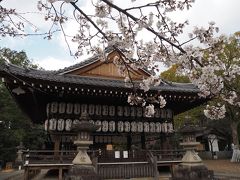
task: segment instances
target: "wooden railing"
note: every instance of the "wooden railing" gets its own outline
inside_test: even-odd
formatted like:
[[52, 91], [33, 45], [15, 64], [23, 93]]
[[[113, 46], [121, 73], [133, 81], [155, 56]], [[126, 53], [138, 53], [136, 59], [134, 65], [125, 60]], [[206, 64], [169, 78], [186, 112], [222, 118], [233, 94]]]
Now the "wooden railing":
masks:
[[157, 161], [165, 161], [178, 160], [182, 159], [183, 156], [185, 152], [185, 150], [179, 149], [181, 150], [177, 149], [179, 150], [151, 150], [151, 152], [153, 155], [154, 156], [157, 158]]
[[[98, 163], [124, 162], [146, 162], [152, 159], [149, 156], [157, 157], [156, 158], [157, 161], [165, 161], [178, 160], [182, 158], [184, 151], [182, 150], [142, 150], [120, 151], [111, 151], [93, 150], [89, 150], [88, 153], [91, 159], [96, 158], [97, 158]], [[63, 151], [43, 150], [31, 150], [27, 151], [24, 151], [24, 162], [26, 161], [29, 163], [71, 163], [77, 153], [77, 151]]]
[[[88, 153], [98, 174], [104, 179], [121, 179], [143, 177], [157, 177], [158, 171], [158, 163], [165, 162], [169, 167], [173, 163], [182, 158], [183, 152], [182, 150], [143, 150], [119, 151], [103, 151], [99, 150], [93, 151], [89, 150]], [[32, 164], [33, 166], [39, 165], [39, 167], [44, 164], [45, 165], [64, 165], [68, 168], [70, 168], [73, 160], [77, 153], [77, 151], [63, 151], [43, 150], [32, 150], [30, 151], [24, 151], [24, 162], [29, 164], [29, 168]]]
[[98, 163], [97, 170], [98, 174], [104, 179], [125, 179], [141, 177], [154, 177], [154, 173], [155, 174], [153, 165], [148, 162], [118, 162], [114, 163]]

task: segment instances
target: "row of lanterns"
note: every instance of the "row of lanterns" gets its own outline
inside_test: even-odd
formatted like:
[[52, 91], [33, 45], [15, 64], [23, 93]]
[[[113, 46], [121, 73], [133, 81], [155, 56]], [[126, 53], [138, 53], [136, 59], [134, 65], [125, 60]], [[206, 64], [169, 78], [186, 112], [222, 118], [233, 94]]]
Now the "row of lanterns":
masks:
[[[55, 102], [51, 102], [53, 103], [48, 103], [46, 109], [47, 115], [49, 118], [49, 114], [72, 114], [80, 116], [81, 113], [86, 112], [91, 116], [95, 115], [100, 116], [115, 116], [124, 117], [122, 116], [129, 117], [145, 117], [145, 108], [142, 107], [128, 106], [99, 105], [89, 104], [69, 103], [59, 102], [61, 103]], [[156, 108], [154, 117], [157, 118], [165, 118], [172, 119], [173, 114], [171, 110], [169, 109], [164, 109]]]
[[[119, 122], [111, 121], [102, 120], [104, 121], [97, 120], [95, 121], [93, 120], [88, 121], [98, 126], [97, 132], [139, 132], [164, 133], [171, 133], [174, 131], [172, 122], [162, 122], [164, 123], [156, 122], [141, 122], [131, 121], [133, 122], [125, 121], [117, 121]], [[65, 119], [59, 119], [51, 118], [53, 119], [46, 120], [45, 123], [45, 130], [48, 131], [48, 130], [53, 131], [71, 131], [72, 124], [74, 123], [78, 123], [80, 121], [77, 119], [73, 120], [69, 119], [63, 120]]]

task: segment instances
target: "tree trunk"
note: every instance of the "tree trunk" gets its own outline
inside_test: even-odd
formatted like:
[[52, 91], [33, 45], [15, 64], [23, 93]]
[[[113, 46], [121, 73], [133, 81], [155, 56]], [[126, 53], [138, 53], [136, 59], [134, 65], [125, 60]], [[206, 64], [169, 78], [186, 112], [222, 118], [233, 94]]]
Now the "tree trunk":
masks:
[[232, 121], [231, 126], [232, 134], [232, 138], [234, 146], [232, 148], [233, 152], [231, 160], [231, 162], [238, 162], [239, 160], [240, 155], [239, 153], [239, 149], [238, 151], [239, 147], [238, 134], [237, 132], [238, 122], [234, 121]]
[[232, 123], [231, 121], [231, 126], [232, 136], [233, 144], [234, 144], [236, 148], [239, 148], [239, 142], [237, 129], [239, 122], [233, 121]]

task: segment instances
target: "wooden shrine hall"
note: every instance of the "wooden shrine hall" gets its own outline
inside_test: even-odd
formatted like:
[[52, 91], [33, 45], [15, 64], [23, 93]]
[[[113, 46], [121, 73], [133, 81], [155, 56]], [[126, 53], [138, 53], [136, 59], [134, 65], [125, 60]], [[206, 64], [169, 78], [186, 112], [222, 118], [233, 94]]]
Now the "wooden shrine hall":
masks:
[[[107, 56], [107, 61], [102, 61], [101, 57], [97, 55], [72, 66], [56, 71], [48, 71], [18, 67], [12, 64], [0, 64], [0, 76], [11, 94], [19, 105], [23, 112], [27, 114], [31, 119], [33, 123], [42, 124], [47, 132], [50, 140], [46, 144], [46, 150], [29, 150], [28, 157], [25, 162], [25, 169], [29, 174], [29, 170], [40, 168], [59, 169], [59, 179], [62, 179], [62, 172], [68, 169], [76, 153], [76, 148], [73, 143], [76, 134], [71, 131], [71, 126], [74, 121], [79, 121], [79, 118], [83, 112], [87, 112], [91, 119], [90, 122], [100, 126], [92, 135], [93, 144], [90, 146], [89, 153], [98, 174], [105, 179], [137, 177], [154, 177], [159, 166], [165, 163], [172, 167], [174, 163], [180, 162], [181, 157], [181, 153], [175, 150], [171, 143], [170, 139], [174, 132], [173, 116], [199, 105], [207, 100], [198, 96], [199, 91], [194, 85], [187, 83], [172, 83], [170, 82], [162, 83], [158, 86], [151, 87], [149, 91], [145, 92], [139, 88], [135, 92], [139, 96], [146, 97], [144, 96], [152, 97], [160, 94], [166, 99], [167, 103], [163, 109], [156, 108], [154, 117], [146, 117], [144, 112], [146, 108], [139, 106], [130, 106], [127, 101], [129, 95], [133, 93], [133, 89], [125, 85], [124, 78], [118, 73], [118, 69], [113, 62], [114, 57], [120, 55], [112, 48], [107, 48], [105, 52]], [[138, 84], [144, 79], [150, 76], [152, 73], [145, 69], [133, 69], [129, 67], [129, 71], [135, 84]], [[155, 162], [153, 157], [158, 157]], [[29, 179], [27, 174], [25, 179]]]

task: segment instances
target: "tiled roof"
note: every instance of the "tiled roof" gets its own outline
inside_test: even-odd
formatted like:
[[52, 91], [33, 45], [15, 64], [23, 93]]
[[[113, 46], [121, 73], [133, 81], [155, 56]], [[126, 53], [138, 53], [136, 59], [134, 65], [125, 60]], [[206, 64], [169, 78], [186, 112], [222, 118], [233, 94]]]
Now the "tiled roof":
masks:
[[[9, 64], [1, 64], [0, 67], [0, 76], [5, 76], [21, 78], [29, 78], [33, 80], [37, 80], [48, 81], [47, 83], [55, 82], [56, 83], [66, 83], [69, 85], [77, 85], [96, 86], [109, 88], [130, 89], [125, 86], [125, 84], [123, 80], [110, 79], [91, 77], [82, 76], [74, 75], [60, 75], [54, 71], [50, 71], [31, 69], [26, 69], [15, 65]], [[149, 90], [157, 90], [175, 92], [197, 93], [199, 90], [197, 87], [190, 83], [163, 83], [158, 86], [154, 86]], [[138, 83], [140, 82], [135, 82]]]

